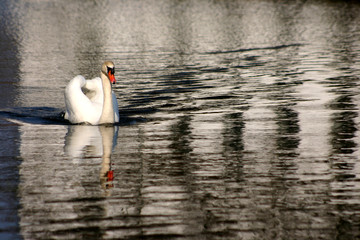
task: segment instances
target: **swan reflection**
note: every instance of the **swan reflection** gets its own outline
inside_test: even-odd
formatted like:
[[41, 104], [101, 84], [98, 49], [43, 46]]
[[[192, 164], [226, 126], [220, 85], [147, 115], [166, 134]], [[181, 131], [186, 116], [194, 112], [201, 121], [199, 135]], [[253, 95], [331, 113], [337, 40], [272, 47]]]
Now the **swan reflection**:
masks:
[[102, 161], [100, 173], [100, 180], [101, 184], [104, 189], [108, 189], [113, 187], [114, 172], [111, 166], [111, 154], [117, 142], [118, 128], [117, 126], [100, 126], [78, 125], [72, 125], [68, 127], [68, 132], [65, 137], [65, 153], [69, 156], [73, 158], [73, 160], [79, 160], [85, 158], [101, 157]]

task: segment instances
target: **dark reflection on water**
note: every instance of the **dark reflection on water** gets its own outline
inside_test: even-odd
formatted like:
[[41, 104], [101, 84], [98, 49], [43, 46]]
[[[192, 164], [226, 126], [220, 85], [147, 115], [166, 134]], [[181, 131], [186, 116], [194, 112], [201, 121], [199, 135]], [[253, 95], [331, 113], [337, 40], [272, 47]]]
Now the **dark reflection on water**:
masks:
[[[295, 1], [289, 2], [267, 1], [155, 1], [109, 1], [16, 1], [6, 1], [0, 7], [1, 18], [0, 95], [1, 176], [0, 191], [0, 239], [288, 239], [360, 239], [359, 130], [360, 23], [359, 6], [356, 2], [330, 1]], [[113, 127], [69, 125], [58, 119], [63, 108], [63, 91], [68, 81], [79, 73], [90, 79], [98, 75], [100, 65], [104, 59], [112, 59], [117, 66], [115, 92], [120, 105], [121, 124]]]
[[[18, 169], [21, 159], [19, 152], [19, 135], [18, 126], [8, 122], [0, 118], [0, 206], [0, 239], [20, 239], [19, 218], [16, 211], [19, 207], [19, 201], [17, 195], [17, 190], [20, 180]], [[11, 24], [10, 18], [14, 17], [11, 11], [11, 4], [3, 1], [0, 8], [0, 66], [0, 108], [11, 106], [17, 99], [19, 92], [18, 88], [19, 76], [19, 64], [20, 60], [18, 55], [19, 47], [16, 43], [16, 37], [18, 29], [17, 26]]]
[[181, 116], [176, 124], [172, 125], [170, 131], [171, 132], [170, 139], [171, 143], [168, 147], [173, 150], [173, 153], [174, 157], [178, 157], [177, 156], [181, 159], [186, 159], [186, 156], [190, 154], [192, 151], [189, 140], [190, 140], [191, 136], [190, 137], [191, 132], [190, 125], [191, 117], [189, 116]]
[[297, 135], [300, 130], [298, 123], [298, 113], [291, 109], [287, 107], [281, 107], [274, 112], [278, 115], [277, 123], [278, 127], [278, 133], [279, 137], [277, 139], [278, 150], [284, 150], [284, 156], [293, 157], [297, 157], [295, 156], [291, 154], [292, 150], [296, 150], [299, 144], [300, 140]]

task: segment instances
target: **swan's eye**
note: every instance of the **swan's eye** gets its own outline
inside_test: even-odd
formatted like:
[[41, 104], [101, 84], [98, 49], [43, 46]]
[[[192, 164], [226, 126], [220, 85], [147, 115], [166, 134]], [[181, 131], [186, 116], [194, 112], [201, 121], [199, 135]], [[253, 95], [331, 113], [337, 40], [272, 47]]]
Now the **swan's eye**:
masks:
[[113, 75], [114, 75], [115, 69], [116, 68], [108, 67], [107, 66], [107, 70], [108, 74], [109, 72]]

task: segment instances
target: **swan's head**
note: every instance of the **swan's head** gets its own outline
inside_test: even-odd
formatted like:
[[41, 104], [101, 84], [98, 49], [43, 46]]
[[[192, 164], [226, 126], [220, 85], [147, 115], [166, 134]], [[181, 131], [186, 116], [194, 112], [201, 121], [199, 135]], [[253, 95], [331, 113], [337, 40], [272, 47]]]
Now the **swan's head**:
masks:
[[108, 76], [109, 79], [111, 83], [115, 84], [116, 82], [115, 76], [114, 75], [115, 71], [115, 67], [113, 62], [111, 61], [106, 61], [102, 66], [102, 72], [107, 76]]

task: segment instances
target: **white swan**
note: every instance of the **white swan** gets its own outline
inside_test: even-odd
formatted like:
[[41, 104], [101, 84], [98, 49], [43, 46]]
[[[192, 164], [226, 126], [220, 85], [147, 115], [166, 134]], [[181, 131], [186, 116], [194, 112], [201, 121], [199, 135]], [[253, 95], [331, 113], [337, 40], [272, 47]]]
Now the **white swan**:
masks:
[[102, 65], [101, 72], [101, 78], [98, 77], [91, 80], [86, 80], [83, 76], [79, 75], [70, 81], [65, 90], [65, 101], [66, 109], [64, 117], [72, 123], [87, 123], [93, 125], [105, 124], [119, 122], [119, 114], [117, 100], [112, 88], [111, 83], [115, 83], [115, 75], [114, 77], [115, 67], [112, 61], [107, 61]]

